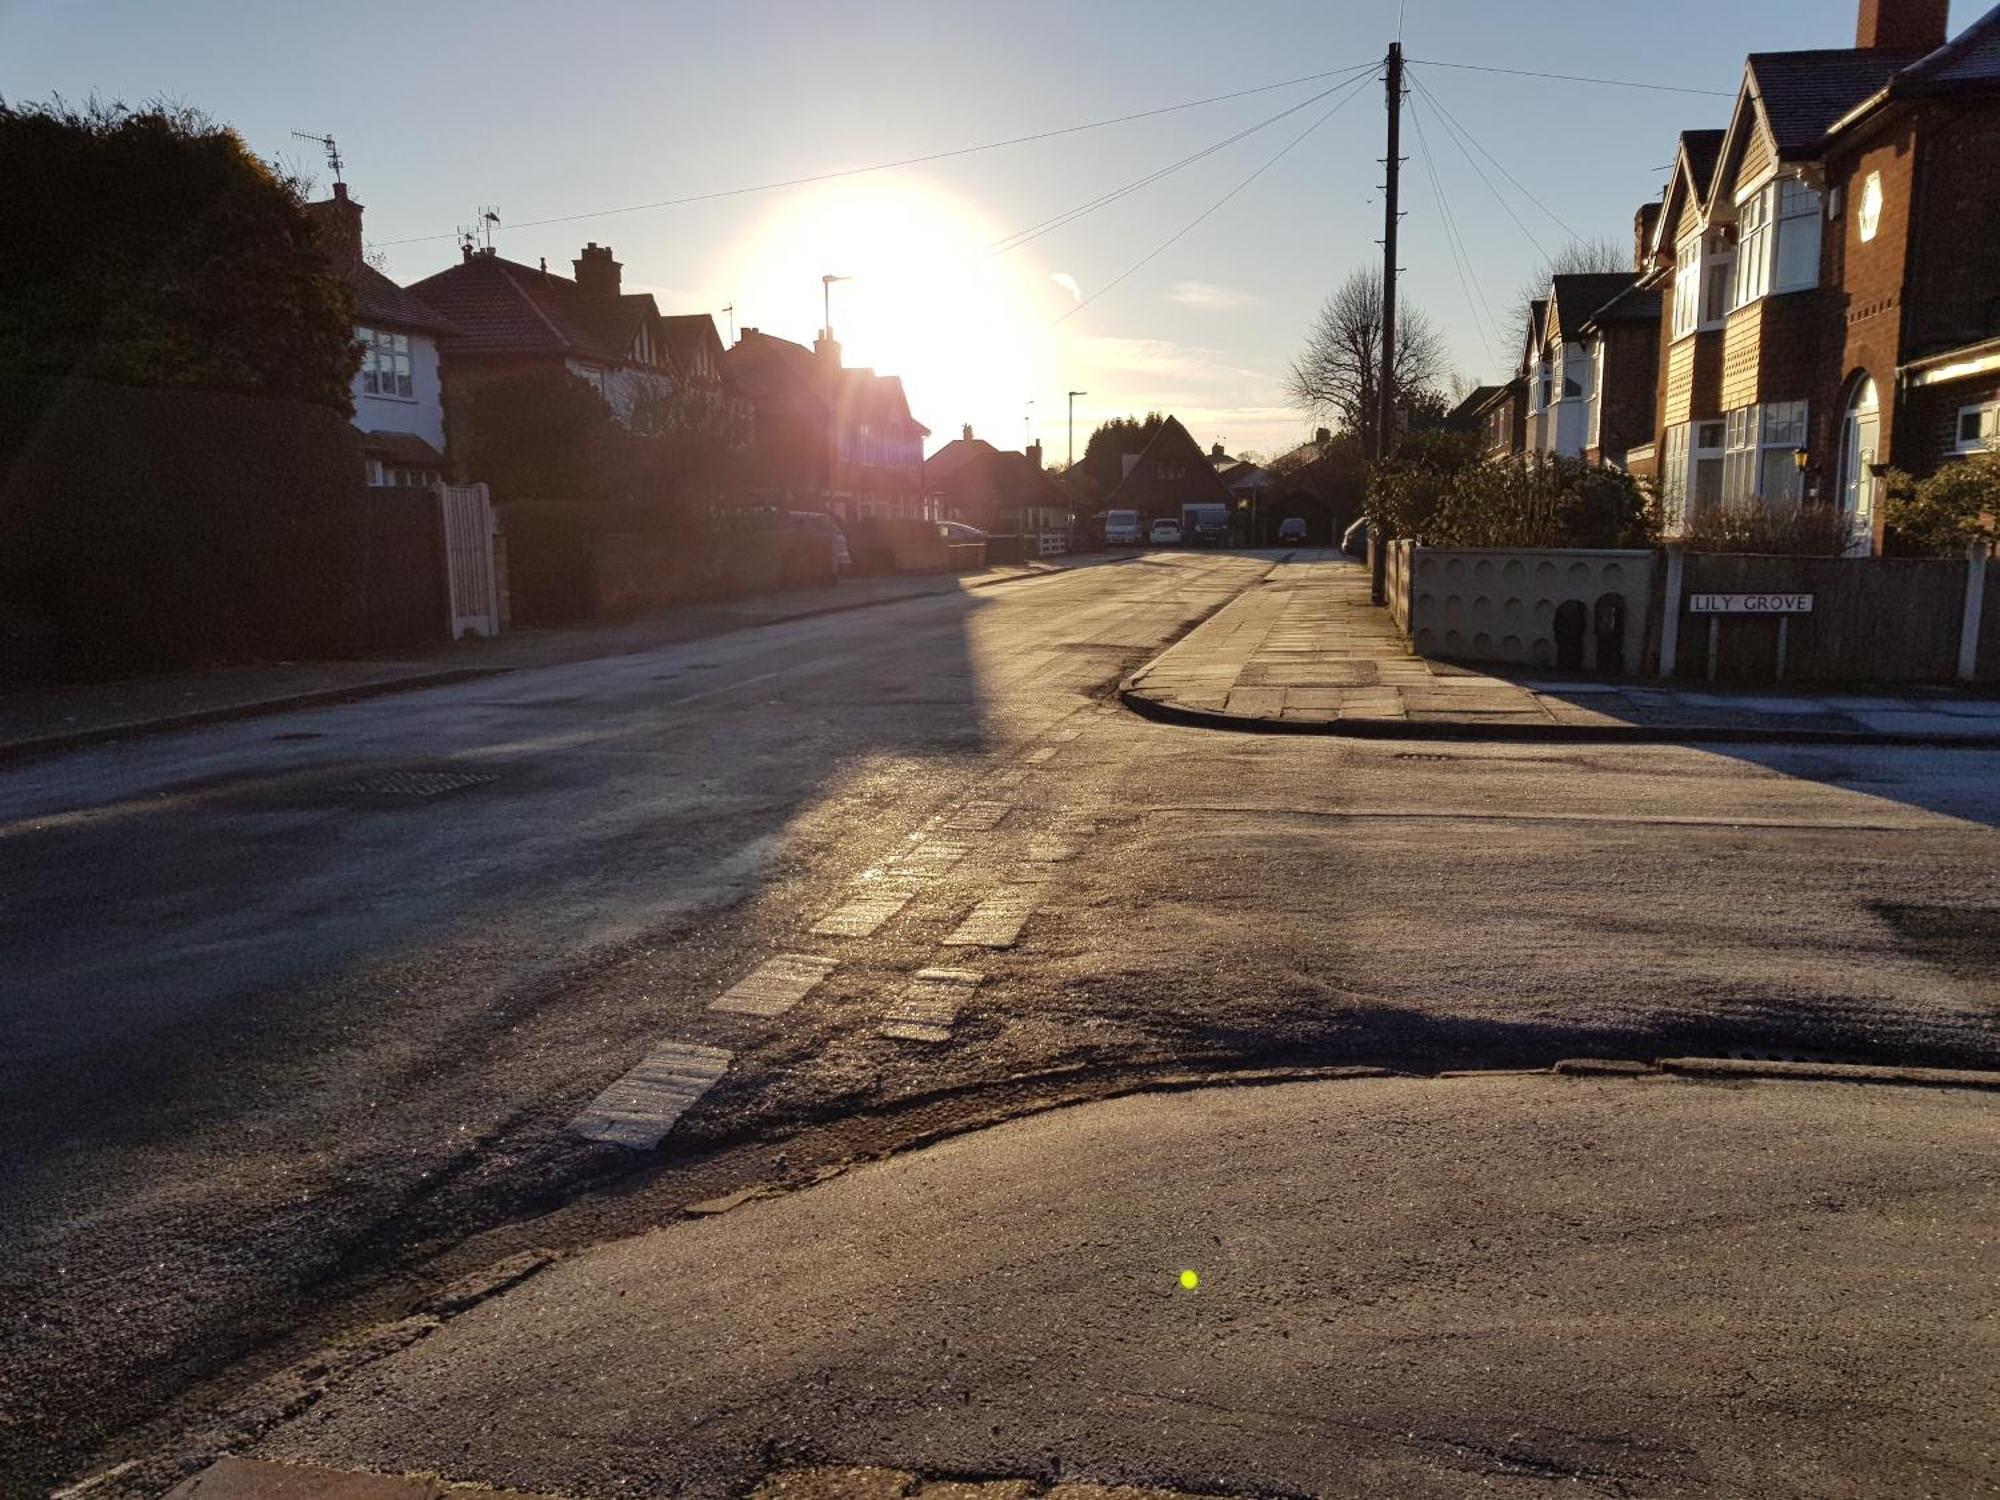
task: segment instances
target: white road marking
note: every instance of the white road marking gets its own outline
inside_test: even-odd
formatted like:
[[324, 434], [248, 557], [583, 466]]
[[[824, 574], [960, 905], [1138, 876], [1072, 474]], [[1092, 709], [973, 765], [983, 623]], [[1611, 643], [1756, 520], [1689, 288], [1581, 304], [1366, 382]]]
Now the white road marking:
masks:
[[959, 969], [930, 969], [917, 972], [902, 996], [883, 1017], [877, 1033], [889, 1038], [935, 1043], [948, 1042], [959, 1009], [979, 985], [983, 976], [975, 971]]
[[1041, 884], [1025, 884], [1004, 888], [986, 897], [968, 915], [956, 930], [943, 940], [945, 946], [1004, 948], [1013, 946], [1026, 923], [1036, 910], [1045, 893]]
[[837, 960], [802, 954], [783, 954], [772, 958], [708, 1006], [710, 1011], [767, 1018], [782, 1014], [805, 998], [837, 965]]
[[1031, 752], [1024, 758], [1027, 764], [1038, 766], [1045, 765], [1055, 757], [1058, 752], [1057, 746], [1047, 746]]
[[946, 820], [942, 826], [955, 831], [989, 831], [997, 827], [1015, 808], [1011, 803], [988, 801], [973, 801], [967, 803]]
[[594, 1100], [571, 1124], [571, 1132], [583, 1138], [637, 1150], [653, 1149], [670, 1132], [677, 1120], [725, 1074], [733, 1057], [727, 1050], [676, 1042], [664, 1042]]
[[819, 921], [813, 928], [814, 935], [842, 937], [868, 937], [897, 915], [918, 893], [917, 885], [909, 883], [885, 883], [865, 895], [852, 899]]

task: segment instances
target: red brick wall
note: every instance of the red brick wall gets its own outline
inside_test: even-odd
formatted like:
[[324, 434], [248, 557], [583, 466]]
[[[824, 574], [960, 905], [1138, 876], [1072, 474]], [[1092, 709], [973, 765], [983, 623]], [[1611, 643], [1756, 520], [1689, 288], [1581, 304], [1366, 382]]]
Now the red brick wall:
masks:
[[1731, 314], [1724, 330], [1719, 411], [1768, 402], [1813, 399], [1819, 383], [1819, 353], [1826, 300], [1818, 290], [1767, 296]]
[[1920, 476], [1933, 472], [1955, 453], [1958, 415], [1962, 407], [2000, 400], [2000, 375], [1989, 375], [1939, 386], [1913, 388], [1903, 398], [1900, 424], [1901, 437], [1895, 460], [1898, 466]]
[[2000, 99], [1967, 104], [1927, 106], [1917, 120], [1919, 161], [1914, 193], [1915, 221], [1910, 254], [1905, 358], [2000, 334]]
[[1656, 325], [1620, 325], [1607, 331], [1606, 368], [1600, 427], [1601, 452], [1615, 454], [1654, 441], [1660, 330]]
[[[1874, 378], [1881, 400], [1881, 452], [1894, 454], [1896, 371], [1902, 346], [1906, 265], [1917, 154], [1912, 120], [1907, 120], [1872, 140], [1828, 157], [1827, 189], [1839, 192], [1839, 213], [1824, 224], [1822, 244], [1822, 281], [1828, 329], [1820, 372], [1815, 382], [1812, 439], [1816, 462], [1829, 485], [1835, 483], [1842, 418], [1853, 378], [1862, 371]], [[1876, 237], [1862, 243], [1859, 228], [1864, 187], [1871, 174], [1881, 173], [1884, 203]]]

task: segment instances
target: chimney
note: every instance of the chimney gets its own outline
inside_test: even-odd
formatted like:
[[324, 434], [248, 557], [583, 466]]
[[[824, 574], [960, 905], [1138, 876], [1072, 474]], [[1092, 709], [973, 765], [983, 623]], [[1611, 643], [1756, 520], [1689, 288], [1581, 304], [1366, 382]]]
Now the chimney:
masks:
[[1037, 440], [1028, 447], [1026, 451], [1034, 466], [1038, 470], [1043, 469], [1044, 453], [1041, 442]]
[[830, 330], [821, 329], [813, 347], [815, 355], [833, 369], [837, 370], [841, 367], [842, 347], [839, 342], [831, 337]]
[[589, 242], [580, 252], [579, 257], [573, 262], [576, 284], [581, 292], [591, 297], [615, 297], [620, 294], [622, 266], [613, 257], [611, 249]]
[[1315, 444], [1323, 447], [1331, 441], [1331, 430], [1325, 427], [1316, 429], [1314, 440]]
[[962, 425], [962, 440], [967, 442], [974, 441], [974, 430], [972, 424], [968, 423]]
[[1949, 0], [1860, 0], [1856, 45], [1858, 49], [1927, 53], [1944, 45], [1948, 38], [1949, 20]]
[[1649, 271], [1651, 259], [1651, 244], [1663, 204], [1657, 201], [1651, 201], [1641, 206], [1634, 218], [1635, 236], [1633, 270], [1642, 275]]
[[306, 206], [317, 240], [328, 259], [341, 266], [360, 264], [363, 258], [363, 242], [361, 230], [363, 206], [349, 199], [345, 183], [337, 182], [333, 186], [333, 198]]
[[1212, 445], [1210, 455], [1212, 459], [1221, 459], [1227, 456], [1223, 445], [1219, 442]]

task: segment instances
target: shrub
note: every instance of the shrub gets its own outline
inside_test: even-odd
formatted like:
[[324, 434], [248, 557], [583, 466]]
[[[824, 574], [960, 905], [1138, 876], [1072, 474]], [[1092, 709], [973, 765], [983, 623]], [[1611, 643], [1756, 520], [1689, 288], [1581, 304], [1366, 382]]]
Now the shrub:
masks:
[[1466, 435], [1435, 432], [1410, 435], [1391, 458], [1377, 462], [1369, 468], [1364, 511], [1370, 521], [1388, 536], [1424, 540], [1445, 495], [1458, 476], [1481, 466], [1477, 440]]
[[1693, 552], [1778, 555], [1839, 556], [1846, 551], [1852, 532], [1848, 517], [1835, 506], [1820, 504], [1770, 504], [1754, 499], [1729, 501], [1697, 510], [1680, 539]]
[[1975, 541], [1993, 542], [1996, 537], [1996, 517], [2000, 517], [2000, 454], [1982, 454], [1954, 461], [1919, 483], [1899, 473], [1891, 476], [1886, 490], [1885, 523], [1894, 529], [1902, 549], [1929, 553], [1956, 554]]
[[1651, 546], [1659, 531], [1658, 509], [1649, 491], [1629, 474], [1572, 459], [1545, 455], [1517, 460], [1452, 464], [1432, 454], [1415, 463], [1379, 464], [1371, 485], [1370, 516], [1393, 534], [1440, 547], [1618, 548]]

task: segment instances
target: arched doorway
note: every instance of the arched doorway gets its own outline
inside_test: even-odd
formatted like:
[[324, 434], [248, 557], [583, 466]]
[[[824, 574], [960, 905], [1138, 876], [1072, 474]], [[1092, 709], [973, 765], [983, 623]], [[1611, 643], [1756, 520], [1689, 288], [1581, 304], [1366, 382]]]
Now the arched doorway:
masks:
[[1864, 374], [1852, 385], [1844, 414], [1840, 452], [1839, 504], [1850, 525], [1848, 556], [1865, 556], [1872, 552], [1876, 481], [1872, 469], [1879, 460], [1880, 434], [1879, 396], [1875, 382]]

